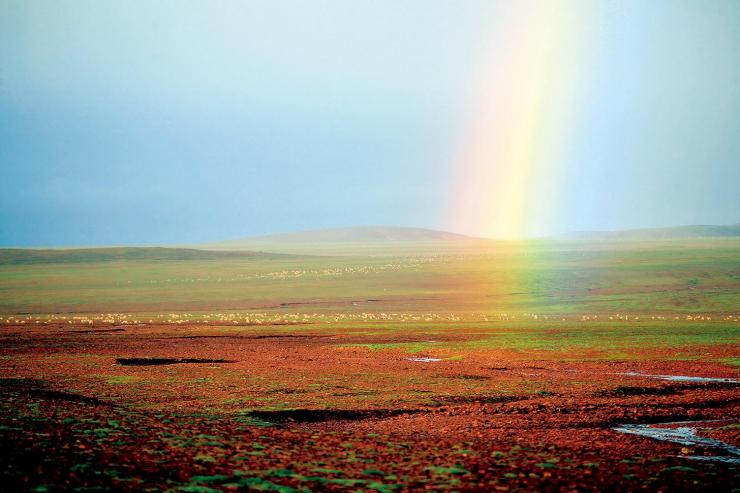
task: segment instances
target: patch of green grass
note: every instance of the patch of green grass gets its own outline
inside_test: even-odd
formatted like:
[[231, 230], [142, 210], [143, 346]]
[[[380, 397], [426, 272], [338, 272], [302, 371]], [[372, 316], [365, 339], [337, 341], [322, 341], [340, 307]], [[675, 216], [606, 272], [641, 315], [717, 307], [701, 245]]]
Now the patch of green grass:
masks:
[[731, 358], [727, 358], [719, 359], [718, 361], [731, 366], [740, 366], [740, 357], [729, 357]]
[[438, 344], [426, 342], [418, 343], [415, 342], [411, 343], [401, 342], [403, 343], [362, 343], [337, 345], [337, 347], [349, 347], [366, 348], [371, 351], [402, 350], [408, 354], [413, 354], [430, 350], [438, 346]]
[[248, 426], [259, 427], [270, 427], [274, 426], [274, 423], [251, 416], [247, 415], [241, 415], [234, 418], [238, 422], [244, 424]]
[[444, 475], [451, 475], [449, 474], [460, 475], [468, 474], [471, 472], [458, 465], [449, 467], [433, 466], [429, 466], [424, 469], [435, 474]]
[[140, 380], [140, 377], [136, 376], [122, 375], [118, 375], [116, 376], [103, 376], [106, 383], [112, 385], [125, 385], [129, 384], [134, 383]]

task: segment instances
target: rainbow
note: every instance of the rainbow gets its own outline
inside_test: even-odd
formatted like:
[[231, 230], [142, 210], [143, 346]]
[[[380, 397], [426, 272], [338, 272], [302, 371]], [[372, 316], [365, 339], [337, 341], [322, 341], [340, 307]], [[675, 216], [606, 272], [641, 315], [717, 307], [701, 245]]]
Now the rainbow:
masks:
[[588, 7], [587, 3], [543, 1], [535, 3], [523, 2], [505, 2], [497, 16], [497, 26], [486, 50], [487, 56], [479, 65], [480, 72], [473, 79], [473, 115], [463, 131], [462, 145], [454, 164], [457, 182], [451, 223], [455, 230], [479, 236], [508, 239], [518, 239], [547, 233], [556, 230], [561, 188], [566, 177], [568, 152], [579, 121], [578, 111], [581, 98], [588, 88], [581, 70], [591, 50], [586, 38], [589, 32], [582, 21]]

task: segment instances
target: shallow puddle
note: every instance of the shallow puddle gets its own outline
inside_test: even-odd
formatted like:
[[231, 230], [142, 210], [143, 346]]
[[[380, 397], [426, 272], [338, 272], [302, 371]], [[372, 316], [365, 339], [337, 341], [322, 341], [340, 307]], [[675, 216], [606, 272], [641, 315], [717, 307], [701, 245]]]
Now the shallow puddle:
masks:
[[440, 358], [424, 357], [414, 357], [412, 358], [405, 358], [409, 361], [420, 362], [438, 362], [442, 360]]
[[735, 464], [740, 464], [740, 448], [731, 445], [716, 439], [696, 435], [697, 426], [707, 421], [693, 422], [665, 423], [661, 425], [679, 425], [675, 427], [662, 427], [656, 424], [627, 424], [612, 428], [621, 433], [636, 435], [679, 444], [685, 446], [706, 448], [722, 452], [725, 455], [705, 456], [681, 456], [687, 459], [709, 461], [718, 461]]
[[156, 366], [178, 364], [208, 364], [229, 363], [233, 363], [234, 361], [219, 359], [182, 358], [117, 358], [115, 363], [125, 366]]
[[662, 375], [646, 374], [638, 372], [626, 372], [617, 374], [621, 375], [664, 380], [668, 381], [689, 382], [706, 382], [725, 383], [740, 384], [740, 380], [731, 378], [701, 377], [695, 376], [673, 375]]

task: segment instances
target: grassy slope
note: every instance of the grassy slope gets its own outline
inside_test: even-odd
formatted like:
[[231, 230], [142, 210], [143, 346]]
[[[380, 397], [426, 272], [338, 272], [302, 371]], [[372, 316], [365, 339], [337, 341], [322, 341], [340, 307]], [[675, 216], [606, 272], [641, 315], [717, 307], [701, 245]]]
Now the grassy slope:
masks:
[[0, 265], [64, 263], [82, 263], [87, 264], [101, 262], [126, 261], [162, 261], [203, 260], [256, 259], [272, 259], [286, 257], [282, 254], [257, 252], [253, 251], [218, 252], [205, 250], [182, 248], [148, 247], [111, 247], [109, 248], [49, 249], [22, 249], [12, 248], [0, 249]]
[[[385, 256], [294, 257], [268, 254], [209, 252], [180, 249], [146, 249], [149, 254], [112, 255], [111, 250], [66, 251], [68, 261], [60, 262], [60, 251], [35, 251], [34, 261], [0, 261], [0, 313], [222, 311], [272, 308], [282, 311], [381, 311], [469, 313], [524, 312], [576, 314], [629, 312], [634, 313], [708, 313], [737, 312], [740, 302], [740, 240], [721, 239], [615, 243], [573, 243], [535, 242], [523, 244], [488, 243], [455, 251], [450, 247], [439, 256], [411, 255], [412, 247], [384, 251]], [[283, 302], [303, 304], [280, 307]], [[364, 304], [368, 298], [381, 301]], [[161, 255], [168, 252], [178, 252], [173, 256]]]

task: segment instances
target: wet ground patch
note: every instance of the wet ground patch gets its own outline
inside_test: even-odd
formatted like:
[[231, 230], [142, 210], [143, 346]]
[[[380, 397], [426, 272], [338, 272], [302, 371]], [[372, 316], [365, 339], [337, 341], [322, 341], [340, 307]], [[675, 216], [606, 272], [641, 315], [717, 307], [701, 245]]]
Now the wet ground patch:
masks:
[[252, 411], [246, 414], [247, 416], [271, 423], [316, 423], [334, 421], [356, 421], [372, 419], [381, 419], [408, 414], [415, 414], [423, 411], [418, 409], [394, 409], [360, 410], [325, 410], [303, 409], [295, 409], [293, 410], [274, 410]]
[[64, 333], [85, 334], [111, 333], [118, 333], [123, 332], [127, 329], [123, 328], [108, 328], [106, 329], [98, 329], [76, 330], [64, 331]]
[[625, 372], [618, 375], [634, 377], [638, 377], [676, 382], [721, 383], [733, 385], [740, 385], [740, 380], [734, 378], [722, 377], [705, 377], [681, 375], [670, 375], [648, 374], [637, 372]]
[[116, 363], [123, 366], [157, 366], [179, 364], [212, 364], [232, 363], [236, 362], [232, 360], [218, 359], [186, 358], [117, 358]]
[[229, 335], [224, 334], [220, 335], [190, 335], [174, 337], [167, 339], [236, 339], [251, 340], [274, 339], [325, 339], [335, 337], [330, 335], [305, 335], [283, 334], [244, 335]]
[[727, 384], [720, 382], [709, 382], [711, 383], [689, 384], [667, 385], [657, 387], [641, 386], [619, 386], [611, 390], [605, 390], [597, 392], [596, 395], [600, 397], [615, 397], [638, 396], [664, 396], [679, 395], [686, 391], [697, 390], [721, 390], [727, 388]]
[[303, 335], [281, 334], [266, 334], [264, 335], [259, 335], [252, 337], [255, 339], [283, 339], [287, 338], [296, 339], [305, 339], [326, 338], [332, 336], [323, 336]]
[[612, 428], [617, 432], [651, 438], [656, 440], [674, 443], [689, 447], [695, 447], [707, 450], [722, 455], [687, 455], [682, 457], [693, 460], [712, 461], [717, 461], [740, 465], [740, 448], [736, 447], [717, 439], [697, 435], [697, 429], [703, 424], [709, 424], [705, 421], [684, 421], [682, 422], [674, 422], [650, 424], [625, 424]]

